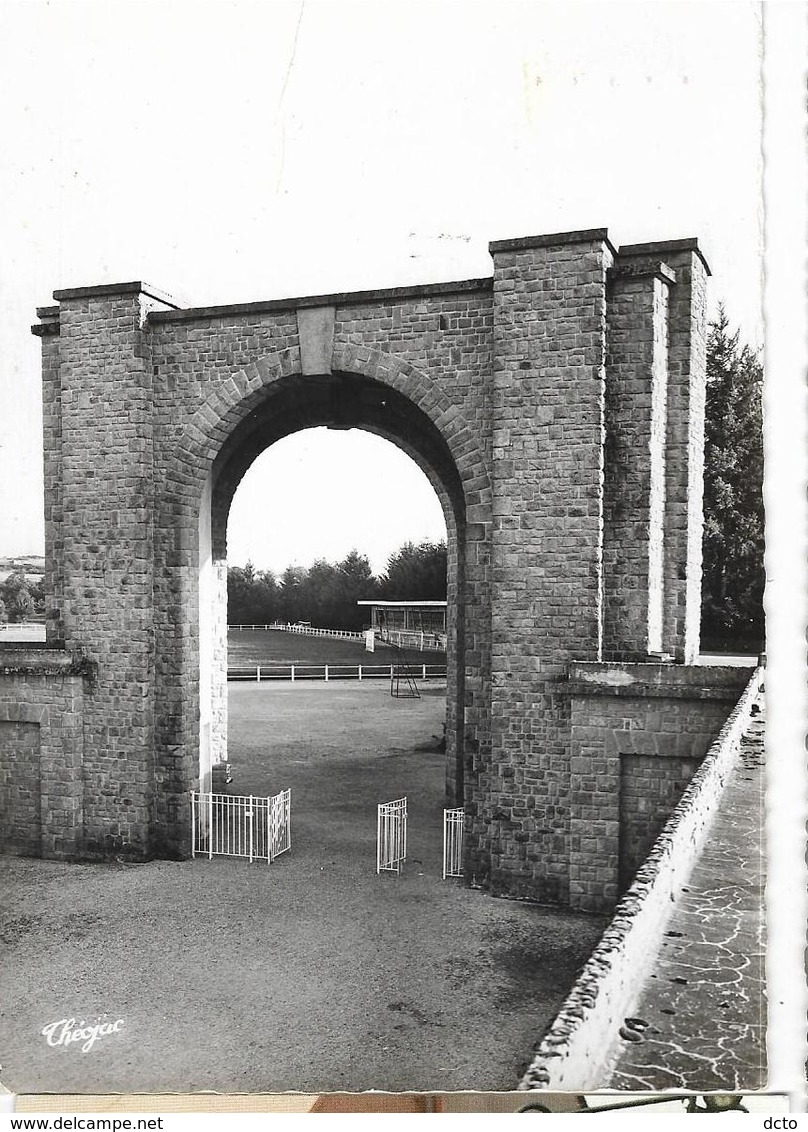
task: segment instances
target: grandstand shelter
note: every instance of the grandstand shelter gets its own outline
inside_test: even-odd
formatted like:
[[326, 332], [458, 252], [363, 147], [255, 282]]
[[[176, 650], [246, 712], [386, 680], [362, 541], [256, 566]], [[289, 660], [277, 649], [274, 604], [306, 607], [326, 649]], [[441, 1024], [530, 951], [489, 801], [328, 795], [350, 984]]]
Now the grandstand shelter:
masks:
[[370, 625], [377, 640], [406, 647], [429, 648], [445, 650], [447, 634], [447, 600], [419, 601], [375, 601], [357, 601], [358, 606], [368, 607], [370, 612]]

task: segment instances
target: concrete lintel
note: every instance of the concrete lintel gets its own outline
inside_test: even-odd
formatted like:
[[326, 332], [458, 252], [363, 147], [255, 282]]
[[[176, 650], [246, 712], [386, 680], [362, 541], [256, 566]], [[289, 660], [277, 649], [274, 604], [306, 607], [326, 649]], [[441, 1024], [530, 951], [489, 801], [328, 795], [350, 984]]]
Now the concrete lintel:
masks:
[[465, 293], [490, 292], [494, 285], [491, 277], [458, 281], [385, 288], [362, 291], [312, 295], [282, 299], [151, 312], [147, 318], [150, 324], [236, 316], [298, 310], [303, 308], [330, 306], [341, 307], [376, 302], [395, 301]]
[[608, 229], [604, 228], [588, 229], [507, 239], [489, 242], [489, 253], [492, 255], [503, 252], [527, 250], [535, 248], [584, 243], [605, 243], [615, 257], [617, 253], [608, 236]]
[[641, 256], [663, 255], [667, 253], [685, 252], [689, 251], [695, 253], [701, 261], [708, 275], [712, 274], [708, 263], [698, 244], [698, 240], [694, 237], [676, 240], [659, 241], [629, 245], [621, 245], [618, 252], [619, 258]]

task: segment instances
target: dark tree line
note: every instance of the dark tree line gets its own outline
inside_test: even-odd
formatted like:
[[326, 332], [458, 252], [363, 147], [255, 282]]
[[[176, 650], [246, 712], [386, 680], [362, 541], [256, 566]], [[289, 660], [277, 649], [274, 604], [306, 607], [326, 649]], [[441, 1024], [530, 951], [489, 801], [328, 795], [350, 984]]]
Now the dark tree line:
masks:
[[419, 544], [407, 542], [389, 558], [385, 572], [379, 578], [373, 574], [367, 557], [354, 549], [340, 562], [317, 561], [308, 568], [288, 566], [278, 577], [270, 571], [256, 571], [250, 562], [246, 567], [231, 567], [228, 571], [228, 623], [233, 624], [255, 624], [308, 621], [315, 626], [359, 631], [369, 623], [369, 612], [356, 604], [360, 600], [440, 600], [446, 598], [446, 572], [447, 556], [445, 543], [423, 542]]
[[710, 328], [707, 353], [707, 386], [705, 445], [702, 623], [703, 647], [760, 648], [763, 642], [764, 538], [762, 404], [762, 366], [755, 352], [739, 344], [739, 333], [731, 333], [723, 308]]

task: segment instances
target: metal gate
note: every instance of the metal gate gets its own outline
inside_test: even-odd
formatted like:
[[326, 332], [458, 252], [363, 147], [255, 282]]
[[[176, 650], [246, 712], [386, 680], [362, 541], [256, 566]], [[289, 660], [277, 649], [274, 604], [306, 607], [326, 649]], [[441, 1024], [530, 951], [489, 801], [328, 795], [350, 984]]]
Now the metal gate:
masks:
[[269, 860], [271, 861], [291, 848], [290, 797], [290, 790], [288, 789], [269, 799]]
[[242, 796], [212, 793], [191, 792], [192, 856], [205, 855], [223, 855], [270, 862], [291, 848], [290, 811], [290, 789], [271, 797]]
[[464, 808], [444, 809], [443, 838], [443, 877], [463, 877]]
[[392, 871], [399, 874], [407, 853], [407, 799], [405, 798], [377, 805], [377, 874], [383, 871]]

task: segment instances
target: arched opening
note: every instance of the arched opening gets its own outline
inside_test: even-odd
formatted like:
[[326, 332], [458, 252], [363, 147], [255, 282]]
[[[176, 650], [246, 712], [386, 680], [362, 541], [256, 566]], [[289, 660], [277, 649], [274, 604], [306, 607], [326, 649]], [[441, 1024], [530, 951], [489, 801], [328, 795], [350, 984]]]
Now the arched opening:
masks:
[[351, 373], [341, 373], [326, 377], [287, 376], [267, 386], [260, 401], [253, 405], [225, 438], [213, 462], [202, 499], [199, 524], [199, 665], [200, 789], [209, 789], [212, 767], [227, 758], [227, 631], [226, 608], [227, 566], [227, 520], [235, 492], [248, 469], [262, 452], [284, 437], [318, 426], [344, 430], [358, 428], [389, 440], [408, 455], [425, 474], [440, 500], [447, 532], [446, 798], [452, 803], [463, 800], [463, 701], [465, 684], [463, 558], [465, 523], [465, 500], [460, 477], [446, 441], [430, 418], [402, 393], [374, 379]]

